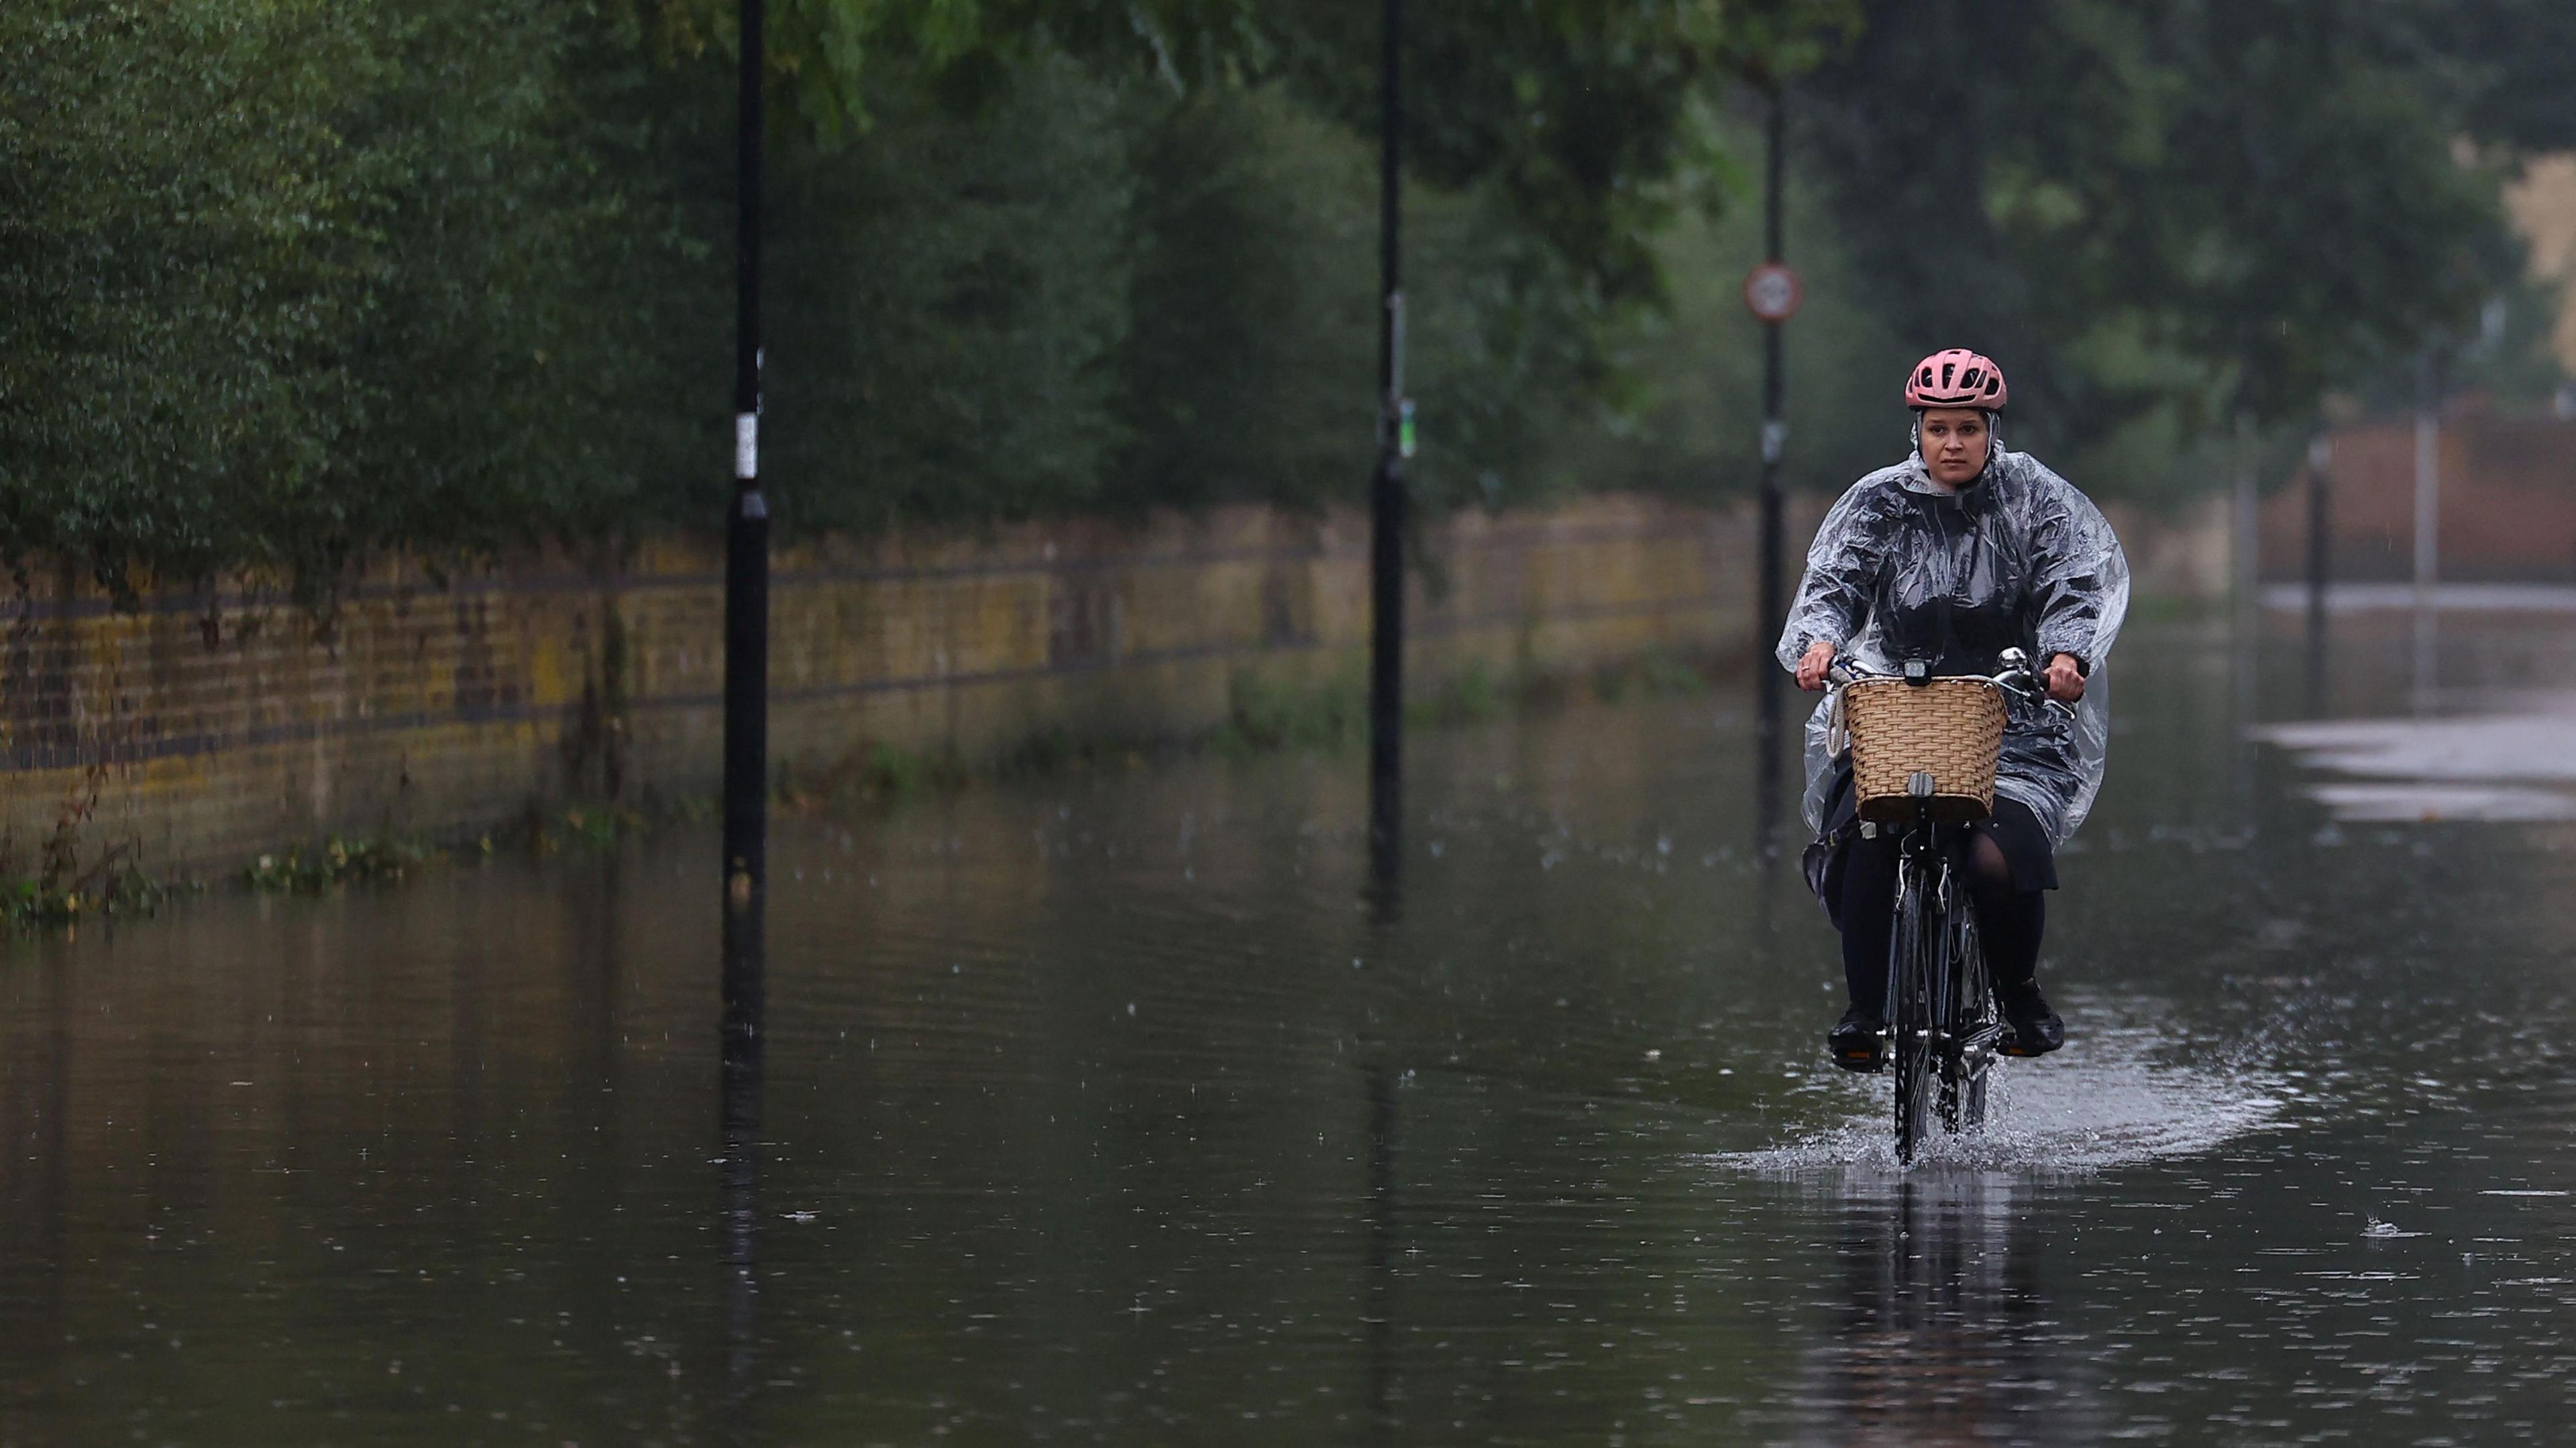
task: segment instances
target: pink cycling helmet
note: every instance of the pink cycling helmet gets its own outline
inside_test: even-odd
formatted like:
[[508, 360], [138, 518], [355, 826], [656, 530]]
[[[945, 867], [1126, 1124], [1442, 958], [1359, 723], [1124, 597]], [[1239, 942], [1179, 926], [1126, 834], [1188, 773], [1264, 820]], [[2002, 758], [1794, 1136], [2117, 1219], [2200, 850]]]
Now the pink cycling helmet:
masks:
[[1999, 367], [1987, 357], [1964, 348], [1952, 348], [1933, 353], [1918, 363], [1909, 375], [1905, 396], [1909, 408], [1962, 407], [1998, 411], [2005, 406], [2009, 391]]

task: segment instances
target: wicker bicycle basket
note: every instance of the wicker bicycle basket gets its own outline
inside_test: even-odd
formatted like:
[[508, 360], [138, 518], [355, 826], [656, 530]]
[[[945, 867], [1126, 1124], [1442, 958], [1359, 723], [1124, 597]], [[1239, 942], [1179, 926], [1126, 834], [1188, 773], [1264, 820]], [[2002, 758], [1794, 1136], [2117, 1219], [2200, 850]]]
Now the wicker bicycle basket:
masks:
[[1925, 817], [1942, 822], [1973, 822], [1991, 816], [1998, 759], [2007, 713], [2000, 687], [1986, 679], [1954, 676], [1916, 684], [1897, 679], [1858, 680], [1844, 688], [1842, 706], [1850, 743], [1858, 817], [1864, 820], [1900, 822]]

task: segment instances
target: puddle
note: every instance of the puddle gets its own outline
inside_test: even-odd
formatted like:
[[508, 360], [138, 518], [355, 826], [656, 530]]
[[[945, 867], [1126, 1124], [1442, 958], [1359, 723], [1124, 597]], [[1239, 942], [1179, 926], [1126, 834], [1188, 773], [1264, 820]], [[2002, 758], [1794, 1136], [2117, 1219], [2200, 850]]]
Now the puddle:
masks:
[[2318, 782], [2304, 789], [2342, 822], [2476, 821], [2541, 822], [2576, 819], [2576, 797], [2562, 787], [2576, 783], [2576, 702], [2560, 696], [2547, 699], [2544, 711], [2528, 714], [2314, 721], [2255, 727], [2250, 736], [2286, 749], [2308, 768], [2366, 782]]
[[2305, 792], [2326, 806], [2337, 821], [2356, 823], [2445, 822], [2555, 822], [2576, 819], [2576, 799], [2550, 791], [2521, 788], [2405, 784], [2399, 785], [2314, 785]]

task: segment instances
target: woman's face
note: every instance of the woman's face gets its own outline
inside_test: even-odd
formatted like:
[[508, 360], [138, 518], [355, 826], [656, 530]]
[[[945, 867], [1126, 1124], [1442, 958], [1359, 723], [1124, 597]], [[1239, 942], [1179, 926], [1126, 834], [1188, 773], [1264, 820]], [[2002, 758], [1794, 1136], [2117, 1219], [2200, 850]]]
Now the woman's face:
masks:
[[1985, 467], [1992, 439], [1983, 413], [1973, 408], [1934, 408], [1923, 411], [1920, 421], [1920, 449], [1928, 471], [1935, 480], [1954, 489], [1973, 482]]

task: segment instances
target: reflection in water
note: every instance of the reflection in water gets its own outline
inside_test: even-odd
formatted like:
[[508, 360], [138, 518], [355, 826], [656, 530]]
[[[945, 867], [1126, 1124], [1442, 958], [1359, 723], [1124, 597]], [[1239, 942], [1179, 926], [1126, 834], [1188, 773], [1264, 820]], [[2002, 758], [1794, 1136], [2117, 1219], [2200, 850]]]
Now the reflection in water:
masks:
[[761, 1135], [764, 1075], [766, 972], [763, 913], [756, 900], [747, 907], [730, 906], [724, 911], [720, 1099], [722, 1246], [727, 1347], [727, 1425], [738, 1441], [752, 1441], [750, 1401], [755, 1383], [761, 1201]]
[[[1802, 814], [1783, 805], [1789, 789], [1783, 781], [1793, 779], [1803, 799], [1803, 728], [1782, 729], [1777, 723], [1756, 732], [1752, 850], [1757, 877], [1753, 897], [1753, 936], [1755, 957], [1767, 973], [1776, 966], [1778, 955], [1777, 910], [1784, 872], [1781, 860], [1798, 858], [1807, 837]], [[1770, 680], [1763, 705], [1775, 718], [1779, 711], [1780, 675], [1766, 655], [1755, 659], [1756, 672]], [[1797, 891], [1800, 901], [1812, 900], [1800, 879]], [[1823, 1019], [1840, 1012], [1838, 1006]]]
[[1369, 830], [1367, 871], [1363, 888], [1364, 903], [1372, 924], [1387, 926], [1399, 924], [1403, 918], [1402, 831], [1400, 819], [1380, 819]]
[[2084, 1441], [2078, 1423], [2095, 1415], [2042, 1341], [2049, 1327], [2045, 1261], [2022, 1194], [2031, 1189], [2013, 1178], [1981, 1173], [1919, 1173], [1893, 1179], [1870, 1177], [1853, 1182], [1834, 1244], [1842, 1296], [1832, 1329], [1809, 1352], [1807, 1392], [1828, 1413], [1806, 1436], [1808, 1441], [1967, 1444], [2005, 1440]]
[[1390, 711], [1385, 718], [1372, 717], [1369, 744], [1368, 819], [1368, 864], [1367, 887], [1375, 911], [1388, 921], [1400, 917], [1404, 810], [1402, 725], [1399, 711]]
[[1754, 848], [1764, 858], [1774, 858], [1779, 852], [1783, 815], [1784, 747], [1763, 746], [1754, 750], [1755, 770]]
[[[0, 1253], [0, 1358], [14, 1369], [0, 1380], [0, 1409], [33, 1407], [59, 1388], [58, 1374], [67, 1333], [64, 1269], [70, 1204], [70, 994], [65, 961], [52, 952], [32, 969], [41, 979], [43, 1049], [0, 1051], [0, 1206], [9, 1226], [7, 1251]], [[6, 1420], [0, 1420], [0, 1437], [6, 1437]]]
[[[1365, 1288], [1360, 1316], [1366, 1361], [1366, 1404], [1372, 1442], [1396, 1443], [1394, 1290], [1396, 1225], [1397, 1069], [1389, 1063], [1395, 1051], [1369, 992], [1358, 992], [1353, 1002], [1358, 1008], [1352, 1031], [1361, 1055], [1366, 1108]], [[1364, 892], [1368, 926], [1362, 936], [1364, 955], [1392, 956], [1403, 939], [1402, 820], [1390, 797], [1392, 782], [1382, 777], [1372, 778], [1368, 870]]]
[[1392, 1076], [1382, 1065], [1372, 1063], [1365, 1072], [1368, 1106], [1367, 1286], [1364, 1316], [1368, 1369], [1368, 1404], [1378, 1441], [1396, 1443], [1393, 1277], [1396, 1233], [1396, 1106]]

